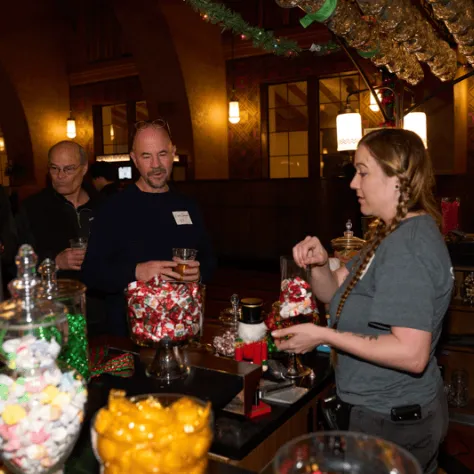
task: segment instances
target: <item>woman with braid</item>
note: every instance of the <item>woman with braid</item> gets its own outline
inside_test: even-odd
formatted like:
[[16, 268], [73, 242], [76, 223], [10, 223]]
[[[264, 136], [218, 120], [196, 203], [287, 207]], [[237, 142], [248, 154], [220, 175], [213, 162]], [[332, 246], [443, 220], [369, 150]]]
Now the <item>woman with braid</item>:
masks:
[[340, 411], [348, 413], [346, 425], [340, 428], [375, 435], [403, 446], [414, 454], [426, 473], [436, 473], [438, 448], [446, 432], [448, 421], [447, 407], [442, 380], [434, 354], [441, 331], [443, 318], [450, 302], [453, 283], [452, 263], [438, 227], [440, 217], [432, 191], [434, 177], [431, 163], [420, 138], [412, 132], [398, 129], [381, 129], [367, 134], [360, 142], [354, 158], [356, 173], [350, 185], [359, 199], [362, 214], [378, 217], [379, 223], [360, 255], [335, 272], [329, 269], [328, 254], [316, 237], [308, 237], [293, 248], [295, 262], [303, 268], [311, 266], [313, 292], [322, 302], [330, 303], [331, 328], [305, 324], [272, 332], [275, 338], [291, 337], [276, 342], [279, 349], [305, 353], [320, 344], [329, 344], [335, 352], [334, 364]]

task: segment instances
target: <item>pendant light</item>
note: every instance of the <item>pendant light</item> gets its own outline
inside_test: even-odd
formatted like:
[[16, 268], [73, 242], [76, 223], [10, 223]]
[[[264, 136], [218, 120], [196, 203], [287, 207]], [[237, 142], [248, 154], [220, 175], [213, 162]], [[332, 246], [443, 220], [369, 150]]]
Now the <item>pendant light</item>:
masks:
[[234, 35], [232, 35], [232, 41], [231, 45], [232, 49], [231, 68], [232, 82], [232, 94], [229, 103], [229, 108], [228, 119], [230, 123], [235, 124], [240, 123], [240, 113], [239, 102], [235, 96], [235, 86], [234, 63]]
[[73, 139], [76, 137], [76, 124], [75, 120], [72, 116], [71, 110], [70, 113], [68, 120], [67, 118], [66, 127], [66, 134], [68, 138]]
[[359, 141], [362, 137], [362, 122], [360, 113], [353, 111], [348, 101], [344, 110], [344, 111], [338, 115], [336, 119], [337, 133], [337, 151], [348, 151], [355, 150]]
[[[377, 112], [380, 111], [380, 108], [378, 104], [374, 95], [375, 94], [370, 93], [370, 98], [369, 107], [373, 112]], [[382, 100], [380, 92], [376, 92], [380, 102]]]
[[405, 130], [409, 130], [417, 134], [422, 140], [426, 149], [427, 147], [427, 120], [425, 112], [411, 112], [405, 116], [403, 120], [403, 127]]

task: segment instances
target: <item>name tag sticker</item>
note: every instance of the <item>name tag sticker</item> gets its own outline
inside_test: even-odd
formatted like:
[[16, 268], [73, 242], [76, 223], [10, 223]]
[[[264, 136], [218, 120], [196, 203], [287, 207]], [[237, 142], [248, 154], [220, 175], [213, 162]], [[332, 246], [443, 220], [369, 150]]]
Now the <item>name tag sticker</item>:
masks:
[[177, 225], [191, 225], [193, 224], [189, 214], [188, 211], [174, 211], [172, 213]]

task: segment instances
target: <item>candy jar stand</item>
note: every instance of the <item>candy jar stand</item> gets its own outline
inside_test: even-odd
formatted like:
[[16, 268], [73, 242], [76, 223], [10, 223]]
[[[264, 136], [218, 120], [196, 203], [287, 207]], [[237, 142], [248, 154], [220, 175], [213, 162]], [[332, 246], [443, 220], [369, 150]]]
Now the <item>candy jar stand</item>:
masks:
[[[281, 278], [282, 282], [289, 279], [300, 278], [310, 284], [311, 284], [311, 277], [309, 269], [305, 269], [298, 267], [293, 259], [283, 256], [280, 259]], [[284, 374], [285, 378], [292, 379], [302, 378], [311, 374], [312, 370], [308, 367], [303, 365], [298, 354], [292, 352], [288, 352], [287, 372]], [[299, 315], [293, 318], [294, 324], [298, 324], [313, 321], [313, 313], [309, 313], [306, 315]]]
[[0, 375], [0, 445], [2, 461], [10, 472], [21, 474], [43, 474], [62, 473], [64, 465], [74, 446], [80, 433], [87, 393], [84, 380], [74, 370], [62, 368], [56, 360], [67, 337], [67, 310], [63, 304], [35, 296], [41, 280], [36, 275], [36, 256], [30, 246], [22, 245], [17, 256], [18, 277], [10, 285], [10, 292], [15, 297], [0, 304], [0, 357], [5, 366]]

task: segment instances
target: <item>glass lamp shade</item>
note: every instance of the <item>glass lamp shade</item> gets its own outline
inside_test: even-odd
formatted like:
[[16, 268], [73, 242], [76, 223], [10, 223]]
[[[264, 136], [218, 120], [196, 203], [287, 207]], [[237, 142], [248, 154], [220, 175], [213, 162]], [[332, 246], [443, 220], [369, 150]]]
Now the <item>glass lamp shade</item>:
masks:
[[355, 150], [359, 141], [362, 137], [362, 126], [361, 115], [358, 113], [350, 112], [346, 112], [338, 115], [336, 120], [337, 128], [337, 150], [340, 151]]
[[229, 122], [233, 124], [236, 124], [240, 122], [240, 116], [239, 101], [235, 100], [231, 100], [229, 103]]
[[70, 117], [67, 121], [66, 134], [68, 138], [73, 139], [76, 137], [76, 126], [75, 119], [74, 119]]
[[3, 137], [0, 137], [0, 152], [3, 152], [5, 149], [5, 142]]
[[405, 130], [409, 130], [417, 134], [422, 140], [426, 149], [427, 147], [427, 120], [425, 112], [411, 112], [404, 117], [403, 123], [403, 127]]
[[[375, 97], [375, 95], [371, 93], [370, 96], [369, 108], [374, 112], [378, 112], [380, 109]], [[380, 101], [380, 93], [377, 93], [379, 99]]]

